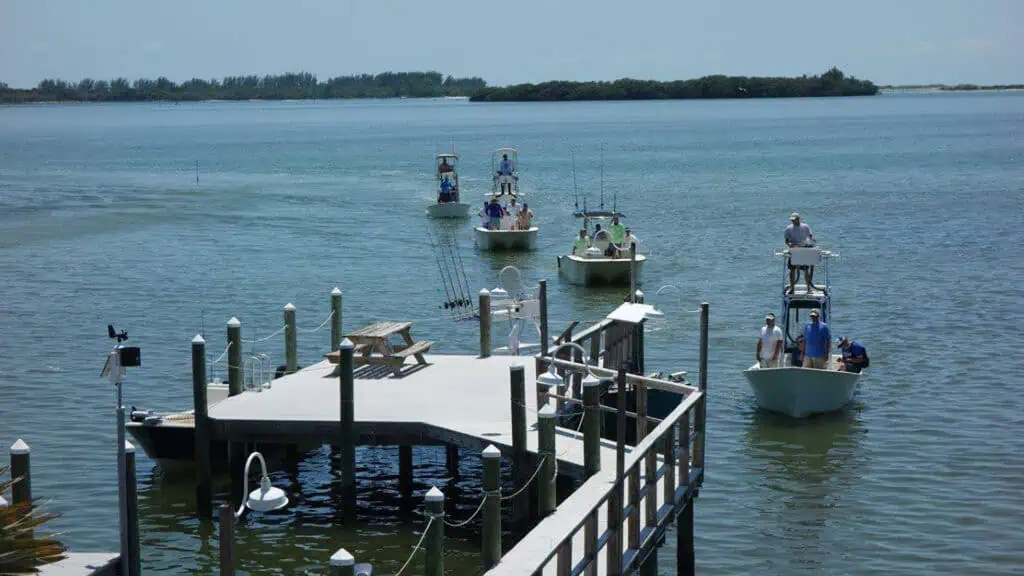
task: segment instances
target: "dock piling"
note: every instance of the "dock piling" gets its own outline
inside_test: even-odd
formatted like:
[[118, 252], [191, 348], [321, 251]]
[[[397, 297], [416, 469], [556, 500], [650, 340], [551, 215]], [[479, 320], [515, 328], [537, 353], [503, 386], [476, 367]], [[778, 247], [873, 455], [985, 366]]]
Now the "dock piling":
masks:
[[586, 476], [589, 477], [601, 470], [600, 457], [601, 416], [600, 401], [601, 388], [605, 381], [594, 379], [585, 379], [583, 383], [584, 409], [584, 421], [583, 425], [584, 437], [584, 467]]
[[482, 564], [485, 571], [499, 563], [502, 555], [501, 528], [500, 458], [502, 454], [494, 445], [490, 445], [482, 451], [483, 471], [483, 487], [485, 502], [483, 511], [482, 550]]
[[[617, 400], [616, 461], [616, 475], [615, 485], [610, 495], [607, 510], [607, 524], [610, 530], [610, 535], [606, 549], [609, 574], [620, 574], [622, 563], [623, 523], [625, 471], [626, 402], [626, 377], [628, 366], [624, 363], [619, 366], [616, 379]], [[632, 548], [632, 535], [629, 541]]]
[[340, 403], [340, 441], [342, 456], [342, 486], [343, 496], [346, 501], [352, 503], [355, 499], [355, 454], [356, 438], [354, 432], [354, 344], [347, 338], [341, 342], [339, 363], [340, 367], [339, 389]]
[[709, 306], [708, 302], [702, 302], [700, 308], [701, 312], [700, 319], [700, 344], [699, 367], [699, 388], [704, 394], [695, 412], [694, 425], [696, 437], [693, 448], [693, 462], [694, 466], [703, 470], [705, 462], [706, 420], [707, 386], [707, 376], [709, 321]]
[[340, 345], [342, 337], [342, 291], [336, 286], [331, 292], [331, 298], [330, 298], [332, 314], [331, 321], [331, 341], [330, 352], [337, 351]]
[[291, 302], [285, 305], [283, 314], [285, 330], [285, 364], [286, 374], [294, 373], [297, 369], [297, 341], [296, 318], [296, 308]]
[[695, 561], [693, 531], [694, 526], [693, 519], [693, 500], [689, 500], [677, 518], [676, 534], [677, 536], [677, 574], [680, 576], [695, 576]]
[[413, 479], [413, 461], [412, 446], [407, 444], [399, 445], [399, 491], [401, 499], [401, 507], [406, 511], [410, 511], [412, 507]]
[[229, 396], [234, 396], [241, 393], [243, 384], [242, 355], [241, 323], [236, 317], [232, 317], [227, 323], [228, 359], [228, 376]]
[[352, 554], [343, 548], [341, 548], [334, 553], [329, 559], [331, 576], [355, 576], [355, 560]]
[[552, 406], [546, 404], [538, 413], [538, 454], [540, 470], [538, 478], [538, 515], [541, 520], [555, 511], [556, 505], [556, 477], [555, 473], [556, 467], [555, 458], [557, 457], [555, 444], [556, 440], [555, 436], [556, 412]]
[[10, 448], [10, 472], [12, 479], [17, 480], [11, 488], [12, 496], [12, 504], [16, 506], [22, 504], [31, 505], [32, 499], [30, 464], [30, 446], [19, 438]]
[[542, 357], [547, 357], [550, 343], [549, 337], [548, 316], [547, 287], [547, 280], [542, 278], [539, 282], [539, 293], [538, 295], [539, 303], [540, 341], [540, 349]]
[[449, 476], [453, 478], [459, 478], [459, 446], [449, 444], [446, 447], [446, 470]]
[[444, 495], [436, 486], [431, 488], [425, 496], [427, 514], [430, 519], [429, 532], [426, 537], [425, 564], [425, 576], [444, 576], [444, 564], [443, 560], [444, 552]]
[[220, 576], [234, 576], [235, 572], [234, 549], [234, 513], [230, 506], [226, 504], [222, 504], [219, 508], [219, 554]]
[[[526, 479], [528, 463], [525, 393], [525, 367], [521, 364], [510, 366], [512, 430], [513, 460], [513, 476], [516, 486], [520, 486]], [[526, 519], [529, 513], [528, 494], [521, 493], [513, 499], [513, 523], [517, 524]]]
[[479, 315], [480, 337], [480, 358], [488, 358], [491, 354], [491, 297], [489, 291], [485, 289], [481, 289], [479, 293]]
[[197, 479], [196, 490], [197, 514], [200, 520], [212, 520], [212, 467], [210, 449], [210, 436], [208, 414], [207, 381], [205, 341], [198, 333], [192, 340], [192, 373], [194, 413], [194, 447]]
[[127, 508], [127, 522], [128, 550], [121, 553], [128, 555], [128, 576], [141, 576], [141, 553], [138, 506], [136, 460], [135, 447], [129, 442], [125, 440], [125, 473]]

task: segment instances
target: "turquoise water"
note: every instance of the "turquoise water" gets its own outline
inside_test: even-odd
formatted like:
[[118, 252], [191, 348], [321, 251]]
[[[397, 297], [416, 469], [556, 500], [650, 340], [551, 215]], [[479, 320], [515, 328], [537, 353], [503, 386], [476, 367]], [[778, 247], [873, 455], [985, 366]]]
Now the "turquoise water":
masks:
[[[287, 301], [298, 306], [299, 327], [314, 328], [327, 316], [330, 288], [344, 289], [346, 327], [385, 317], [415, 321], [414, 335], [438, 341], [437, 353], [473, 351], [476, 325], [452, 321], [437, 306], [445, 299], [427, 239], [433, 153], [457, 148], [464, 194], [482, 194], [489, 182], [490, 149], [519, 146], [522, 181], [542, 232], [535, 254], [477, 254], [466, 222], [458, 231], [471, 288], [494, 286], [498, 269], [514, 263], [532, 280], [549, 278], [552, 325], [596, 320], [622, 300], [621, 290], [584, 291], [559, 281], [554, 257], [569, 248], [574, 228], [570, 146], [576, 147], [577, 181], [592, 207], [599, 199], [602, 143], [606, 204], [614, 198], [651, 255], [643, 278], [649, 295], [662, 285], [677, 285], [681, 297], [655, 302], [669, 313], [667, 324], [646, 338], [648, 369], [696, 371], [698, 302], [711, 302], [708, 473], [696, 512], [698, 568], [701, 573], [1016, 574], [1024, 563], [1024, 420], [1020, 395], [1023, 256], [1024, 94], [884, 95], [858, 99], [520, 104], [472, 104], [456, 101], [140, 104], [0, 107], [0, 352], [0, 443], [23, 437], [33, 448], [34, 491], [63, 516], [52, 524], [75, 551], [112, 550], [117, 543], [113, 391], [98, 375], [107, 351], [106, 323], [126, 328], [144, 359], [126, 382], [126, 404], [166, 410], [191, 406], [189, 341], [204, 325], [213, 351], [221, 352], [225, 320], [238, 315], [246, 338], [275, 332]], [[800, 210], [822, 244], [842, 254], [832, 269], [834, 331], [854, 336], [868, 347], [873, 362], [852, 408], [844, 413], [797, 423], [760, 413], [740, 373], [750, 363], [763, 313], [778, 308], [782, 264], [770, 259], [790, 212]], [[398, 511], [396, 451], [378, 448], [360, 453], [362, 492], [359, 522], [344, 521], [334, 510], [327, 448], [291, 472], [277, 469], [271, 477], [298, 501], [280, 514], [252, 515], [238, 533], [243, 568], [253, 574], [317, 571], [340, 545], [389, 574], [403, 564], [424, 523]], [[192, 519], [192, 484], [139, 455], [144, 564], [148, 573], [215, 573], [216, 535]], [[463, 477], [449, 484], [441, 449], [418, 450], [418, 494], [435, 484], [464, 494], [452, 515], [457, 521], [475, 510], [476, 458], [463, 454]], [[479, 544], [473, 531], [448, 531], [449, 567], [474, 574]], [[300, 362], [314, 362], [328, 345], [328, 333], [300, 334]], [[276, 337], [259, 347], [281, 364], [284, 344]], [[671, 573], [672, 534], [661, 554], [663, 573]]]

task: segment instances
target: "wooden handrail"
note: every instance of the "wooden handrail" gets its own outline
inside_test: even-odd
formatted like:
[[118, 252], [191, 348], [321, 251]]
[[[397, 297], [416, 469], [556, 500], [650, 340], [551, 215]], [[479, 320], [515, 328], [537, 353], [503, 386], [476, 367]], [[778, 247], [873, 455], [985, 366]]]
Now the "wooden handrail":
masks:
[[[700, 390], [699, 388], [684, 384], [663, 380], [632, 374], [626, 374], [627, 383], [642, 383], [653, 389], [679, 394], [685, 397]], [[557, 367], [572, 370], [588, 370], [601, 377], [613, 378], [618, 374], [616, 370], [609, 369], [546, 356], [540, 359], [546, 364], [553, 364]]]
[[[616, 470], [603, 470], [591, 477], [570, 496], [556, 508], [555, 512], [543, 520], [521, 540], [502, 558], [500, 563], [485, 574], [492, 576], [531, 574], [542, 570], [557, 557], [560, 550], [575, 537], [588, 521], [611, 496], [616, 489]], [[625, 470], [629, 471], [644, 462], [648, 452], [655, 449], [665, 436], [672, 433], [675, 425], [699, 405], [704, 396], [700, 390], [692, 390], [665, 419], [629, 452], [624, 464]], [[607, 540], [607, 534], [601, 534], [592, 562], [600, 562], [602, 556], [600, 552]], [[623, 529], [619, 526], [608, 526], [604, 532]], [[646, 479], [647, 484], [656, 483], [658, 478]], [[667, 383], [677, 387], [690, 389], [692, 388], [674, 383]], [[679, 478], [679, 482], [688, 483], [690, 478]], [[578, 565], [573, 567], [573, 573], [577, 572]], [[665, 465], [675, 465], [673, 461]], [[579, 564], [587, 564], [586, 559]], [[623, 520], [627, 517], [620, 515]]]

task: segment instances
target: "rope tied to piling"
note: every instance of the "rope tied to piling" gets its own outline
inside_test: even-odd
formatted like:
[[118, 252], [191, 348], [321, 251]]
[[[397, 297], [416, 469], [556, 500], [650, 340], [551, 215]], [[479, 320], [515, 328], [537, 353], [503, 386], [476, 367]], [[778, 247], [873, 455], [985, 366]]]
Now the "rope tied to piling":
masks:
[[[411, 562], [416, 553], [417, 553], [430, 529], [434, 520], [437, 515], [431, 514], [427, 514], [430, 519], [419, 540], [409, 557], [400, 569], [394, 576], [401, 576], [401, 575]], [[443, 517], [443, 513], [439, 515]]]
[[221, 355], [215, 360], [213, 361], [213, 365], [215, 366], [224, 359], [230, 348], [232, 343], [228, 341], [228, 343]]
[[334, 316], [335, 312], [331, 311], [327, 317], [317, 328], [311, 329], [305, 329], [300, 327], [296, 327], [296, 331], [299, 333], [314, 333], [319, 331], [325, 327], [331, 320]]
[[501, 501], [505, 501], [514, 498], [526, 490], [537, 476], [542, 468], [547, 457], [546, 455], [541, 458], [535, 470], [529, 479], [525, 482], [523, 486], [511, 495], [501, 497]]

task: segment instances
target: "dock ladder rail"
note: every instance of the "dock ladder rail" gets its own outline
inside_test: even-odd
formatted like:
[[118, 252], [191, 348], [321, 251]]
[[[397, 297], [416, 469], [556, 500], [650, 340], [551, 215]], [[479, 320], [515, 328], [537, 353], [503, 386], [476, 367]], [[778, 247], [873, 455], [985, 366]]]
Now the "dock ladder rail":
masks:
[[243, 362], [243, 386], [245, 390], [260, 392], [271, 387], [272, 377], [274, 369], [270, 356], [266, 353], [260, 353], [245, 358]]

